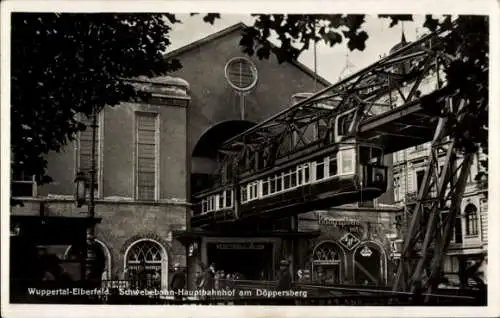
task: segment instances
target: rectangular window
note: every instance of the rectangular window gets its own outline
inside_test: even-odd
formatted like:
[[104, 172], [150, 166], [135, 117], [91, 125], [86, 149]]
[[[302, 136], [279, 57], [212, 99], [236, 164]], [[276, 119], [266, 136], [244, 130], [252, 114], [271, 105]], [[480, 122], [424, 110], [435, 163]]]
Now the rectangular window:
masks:
[[262, 192], [263, 196], [265, 196], [269, 194], [269, 181], [267, 180], [268, 181], [264, 181], [262, 185]]
[[298, 178], [297, 182], [298, 186], [301, 186], [303, 183], [303, 168], [304, 167], [300, 166], [297, 171], [297, 178]]
[[202, 213], [206, 213], [208, 209], [208, 205], [207, 200], [203, 199], [202, 202]]
[[290, 176], [291, 180], [291, 186], [292, 188], [297, 186], [297, 175], [296, 171], [292, 171]]
[[37, 196], [37, 185], [35, 179], [33, 175], [27, 174], [21, 172], [12, 175], [11, 188], [11, 197], [33, 197]]
[[422, 185], [423, 180], [425, 173], [424, 169], [416, 172], [417, 184], [417, 192], [419, 192]]
[[282, 176], [277, 176], [276, 179], [276, 191], [278, 192], [282, 191]]
[[[444, 232], [444, 226], [448, 216], [448, 212], [441, 212], [441, 222], [440, 227], [441, 233], [443, 236]], [[452, 232], [451, 238], [451, 242], [456, 242], [456, 236], [455, 238], [456, 229], [455, 222], [452, 227], [453, 227]]]
[[157, 162], [156, 164], [157, 156], [157, 114], [141, 113], [136, 113], [136, 156], [137, 178], [136, 182], [137, 192], [137, 200], [152, 201], [156, 199], [156, 194]]
[[342, 174], [350, 174], [354, 173], [354, 158], [353, 153], [354, 153], [353, 149], [347, 149], [345, 150], [339, 151], [339, 152], [341, 159]]
[[247, 187], [245, 186], [246, 187], [242, 187], [241, 190], [241, 200], [242, 202], [246, 202], [247, 200]]
[[224, 202], [225, 202], [223, 194], [219, 194], [218, 197], [218, 209], [222, 209], [226, 206], [224, 206]]
[[271, 178], [270, 181], [270, 193], [272, 194], [276, 192], [276, 182], [275, 178]]
[[304, 167], [304, 183], [309, 183], [310, 179], [310, 173], [309, 166], [307, 163]]
[[329, 162], [329, 176], [334, 176], [338, 174], [337, 161], [334, 155], [330, 157]]
[[[93, 125], [92, 115], [90, 118], [83, 115], [79, 119], [86, 126], [86, 130], [78, 132], [77, 145], [77, 172], [83, 172], [89, 181], [88, 185], [90, 185], [92, 162], [92, 146], [93, 130], [92, 123]], [[95, 167], [94, 176], [95, 176], [94, 189], [95, 193], [98, 193], [99, 167], [100, 166], [99, 162], [100, 144], [98, 127], [101, 126], [100, 117], [97, 113], [96, 118], [95, 137], [94, 169]]]
[[232, 190], [226, 190], [225, 193], [225, 206], [228, 207], [232, 207]]
[[316, 180], [322, 180], [325, 176], [325, 167], [324, 162], [318, 162], [316, 165]]
[[290, 188], [290, 177], [291, 179], [290, 173], [286, 173], [288, 174], [284, 175], [284, 190], [286, 190]]

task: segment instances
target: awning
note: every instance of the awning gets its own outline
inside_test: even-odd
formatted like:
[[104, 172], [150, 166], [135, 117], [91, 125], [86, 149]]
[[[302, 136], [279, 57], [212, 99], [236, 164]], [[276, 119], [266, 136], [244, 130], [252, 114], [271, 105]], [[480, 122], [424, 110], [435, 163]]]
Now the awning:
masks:
[[196, 230], [185, 230], [183, 231], [174, 231], [172, 236], [176, 239], [180, 241], [184, 244], [188, 244], [193, 241], [200, 239], [204, 237], [242, 237], [240, 236], [249, 237], [269, 237], [292, 238], [312, 238], [317, 237], [322, 233], [319, 231], [264, 231], [261, 232], [257, 231], [247, 234], [246, 232], [243, 236], [241, 233], [223, 232], [208, 231]]
[[10, 215], [11, 227], [18, 227], [17, 235], [10, 237], [32, 241], [38, 245], [70, 245], [84, 241], [86, 237], [86, 229], [93, 226], [101, 222], [101, 218], [83, 217], [46, 216], [28, 215]]

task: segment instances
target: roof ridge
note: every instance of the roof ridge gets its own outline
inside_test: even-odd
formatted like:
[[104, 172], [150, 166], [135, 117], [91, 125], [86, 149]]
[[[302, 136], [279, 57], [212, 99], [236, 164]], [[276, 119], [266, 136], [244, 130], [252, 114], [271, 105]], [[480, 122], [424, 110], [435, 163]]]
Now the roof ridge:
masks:
[[[204, 45], [210, 42], [220, 38], [245, 27], [249, 27], [245, 23], [239, 22], [235, 24], [219, 31], [211, 34], [200, 39], [187, 44], [181, 47], [171, 51], [164, 54], [164, 58], [171, 58], [189, 51], [193, 49]], [[321, 83], [326, 86], [332, 85], [332, 83], [313, 71], [312, 69], [297, 60], [293, 60], [288, 62], [290, 64], [295, 66], [308, 75], [316, 79]], [[272, 46], [276, 46], [275, 45], [271, 43]]]

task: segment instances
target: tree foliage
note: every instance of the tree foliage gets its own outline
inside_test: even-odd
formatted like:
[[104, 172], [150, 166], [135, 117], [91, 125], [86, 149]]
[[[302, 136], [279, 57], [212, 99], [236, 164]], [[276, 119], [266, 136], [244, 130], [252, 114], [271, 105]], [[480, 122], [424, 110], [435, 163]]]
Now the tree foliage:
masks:
[[150, 76], [178, 69], [181, 65], [175, 60], [166, 61], [162, 54], [170, 43], [168, 36], [172, 24], [179, 22], [174, 15], [146, 14], [68, 14], [12, 13], [11, 69], [11, 132], [12, 166], [13, 173], [22, 172], [35, 175], [39, 182], [51, 181], [45, 173], [46, 162], [43, 156], [50, 151], [58, 151], [70, 141], [74, 139], [75, 133], [86, 128], [74, 115], [80, 113], [88, 115], [94, 110], [99, 110], [105, 105], [115, 106], [121, 101], [136, 97], [136, 92], [124, 79], [142, 75]]
[[[74, 115], [80, 113], [87, 115], [107, 105], [115, 106], [120, 102], [138, 96], [125, 79], [143, 75], [148, 76], [161, 75], [182, 67], [178, 60], [165, 60], [163, 54], [170, 44], [169, 35], [173, 25], [180, 22], [174, 14], [61, 14], [13, 13], [12, 18], [11, 72], [11, 126], [12, 168], [14, 173], [21, 171], [35, 175], [39, 182], [51, 181], [45, 173], [46, 162], [43, 156], [51, 151], [59, 151], [72, 140], [77, 132], [86, 128]], [[482, 150], [487, 152], [488, 116], [488, 23], [487, 17], [475, 16], [460, 16], [452, 23], [450, 16], [439, 20], [429, 15], [423, 25], [430, 30], [451, 29], [456, 30], [445, 39], [445, 53], [456, 58], [446, 70], [448, 89], [470, 101], [454, 126], [454, 133], [463, 147], [479, 144]], [[255, 23], [244, 30], [240, 43], [247, 54], [267, 58], [274, 54], [280, 62], [295, 60], [315, 42], [322, 41], [331, 46], [345, 42], [350, 50], [363, 50], [369, 35], [363, 28], [365, 15], [335, 15], [255, 14]], [[381, 15], [380, 18], [390, 19], [390, 27], [413, 18], [409, 15]], [[212, 24], [221, 16], [216, 13], [203, 14], [202, 20]], [[274, 46], [268, 41], [275, 35], [281, 44]]]

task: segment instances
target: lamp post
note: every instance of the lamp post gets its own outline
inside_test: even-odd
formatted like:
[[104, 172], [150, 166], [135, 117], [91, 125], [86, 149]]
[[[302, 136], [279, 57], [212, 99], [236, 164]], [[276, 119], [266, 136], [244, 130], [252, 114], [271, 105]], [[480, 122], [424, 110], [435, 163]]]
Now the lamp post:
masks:
[[82, 269], [82, 279], [88, 282], [95, 280], [94, 273], [95, 252], [93, 248], [95, 236], [95, 225], [94, 221], [95, 213], [95, 199], [94, 195], [96, 175], [96, 164], [95, 160], [96, 148], [96, 139], [97, 119], [95, 110], [93, 109], [91, 117], [92, 140], [91, 149], [91, 160], [89, 173], [90, 175], [90, 180], [88, 180], [84, 172], [78, 172], [74, 181], [75, 185], [75, 203], [77, 207], [81, 207], [86, 203], [87, 195], [87, 187], [89, 190], [89, 197], [86, 234], [86, 240], [82, 255], [85, 259]]
[[96, 175], [96, 161], [95, 163], [96, 148], [97, 117], [95, 107], [92, 111], [91, 125], [92, 133], [91, 156], [90, 179], [89, 196], [88, 215], [89, 221], [86, 234], [87, 238], [86, 243], [87, 243], [86, 256], [86, 273], [85, 277], [87, 281], [93, 281], [95, 277], [94, 276], [95, 274], [93, 270], [96, 257], [94, 249], [95, 229], [95, 225], [94, 221], [95, 215], [95, 196], [94, 198]]

